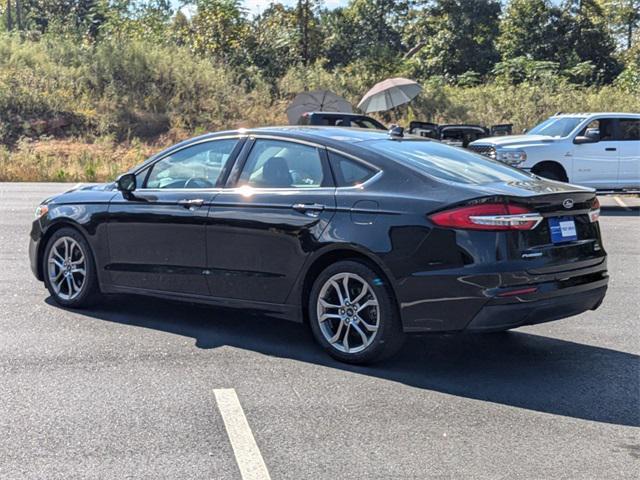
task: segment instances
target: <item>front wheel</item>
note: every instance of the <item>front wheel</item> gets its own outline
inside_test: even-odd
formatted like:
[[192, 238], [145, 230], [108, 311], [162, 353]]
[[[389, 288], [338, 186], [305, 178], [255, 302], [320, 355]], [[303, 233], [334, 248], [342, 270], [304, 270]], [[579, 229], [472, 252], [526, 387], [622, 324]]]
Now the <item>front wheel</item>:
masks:
[[344, 362], [356, 364], [367, 364], [390, 357], [401, 347], [404, 337], [394, 298], [390, 286], [381, 276], [367, 265], [354, 261], [342, 261], [334, 264], [324, 270], [315, 281], [309, 297], [309, 314], [311, 329], [316, 340], [332, 357]]
[[535, 174], [541, 177], [552, 180], [559, 181], [565, 181], [560, 173], [555, 170], [546, 168], [535, 172]]
[[48, 241], [43, 258], [43, 268], [45, 284], [54, 300], [61, 306], [73, 308], [82, 308], [90, 305], [95, 298], [97, 290], [97, 280], [92, 252], [85, 238], [76, 230], [72, 228], [62, 228], [54, 233]]

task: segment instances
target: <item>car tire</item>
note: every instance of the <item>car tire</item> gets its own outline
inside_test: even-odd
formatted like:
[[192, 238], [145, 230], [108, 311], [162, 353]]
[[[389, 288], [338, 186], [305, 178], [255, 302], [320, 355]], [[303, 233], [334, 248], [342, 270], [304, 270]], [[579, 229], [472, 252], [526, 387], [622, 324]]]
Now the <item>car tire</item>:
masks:
[[45, 284], [55, 302], [64, 307], [71, 308], [84, 308], [90, 306], [95, 300], [99, 290], [94, 259], [90, 246], [82, 234], [75, 229], [66, 227], [55, 232], [47, 242], [42, 261], [42, 269]]
[[395, 299], [390, 285], [379, 273], [362, 261], [338, 261], [328, 267], [316, 278], [309, 296], [309, 317], [311, 330], [317, 342], [334, 358], [340, 361], [352, 364], [367, 364], [389, 358], [399, 350], [404, 340], [404, 336]]

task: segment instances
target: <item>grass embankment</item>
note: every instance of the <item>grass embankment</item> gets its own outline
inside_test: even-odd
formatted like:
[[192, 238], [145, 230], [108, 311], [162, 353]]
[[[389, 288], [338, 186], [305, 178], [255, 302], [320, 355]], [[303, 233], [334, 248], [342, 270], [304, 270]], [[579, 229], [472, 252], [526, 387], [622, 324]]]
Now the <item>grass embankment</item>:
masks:
[[[102, 181], [111, 179], [155, 152], [177, 141], [205, 131], [286, 123], [285, 107], [296, 93], [308, 89], [324, 88], [333, 90], [356, 104], [363, 93], [380, 78], [348, 68], [327, 72], [320, 63], [306, 69], [293, 68], [275, 85], [267, 85], [256, 71], [235, 69], [192, 55], [186, 48], [161, 46], [135, 42], [104, 41], [96, 46], [61, 37], [46, 37], [34, 42], [4, 35], [0, 39], [0, 181]], [[560, 79], [547, 78], [512, 86], [496, 81], [473, 87], [455, 87], [436, 81], [424, 82], [424, 92], [407, 108], [400, 108], [381, 120], [405, 124], [412, 119], [440, 122], [513, 123], [515, 132], [531, 126], [557, 111], [640, 111], [640, 95], [613, 86], [579, 87]]]

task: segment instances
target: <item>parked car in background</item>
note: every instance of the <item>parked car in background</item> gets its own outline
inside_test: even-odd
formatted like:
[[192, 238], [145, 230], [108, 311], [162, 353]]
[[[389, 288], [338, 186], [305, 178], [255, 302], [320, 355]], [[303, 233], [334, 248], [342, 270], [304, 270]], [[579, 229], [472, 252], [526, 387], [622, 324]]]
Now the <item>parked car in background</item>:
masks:
[[335, 112], [308, 112], [301, 115], [297, 125], [334, 126], [358, 128], [365, 128], [383, 130], [388, 130], [385, 126], [374, 118], [365, 115]]
[[525, 134], [506, 137], [483, 138], [471, 143], [468, 147], [473, 151], [544, 177], [590, 187], [603, 191], [640, 191], [640, 114], [622, 113], [577, 113], [554, 115], [533, 128]]
[[429, 138], [433, 138], [453, 146], [457, 146], [467, 148], [470, 143], [479, 139], [491, 136], [511, 135], [512, 131], [512, 124], [503, 124], [486, 127], [480, 125], [466, 124], [437, 124], [428, 122], [412, 121], [409, 126], [409, 133]]
[[170, 147], [120, 177], [116, 183], [81, 186], [47, 200], [37, 207], [31, 232], [29, 251], [32, 270], [58, 304], [70, 308], [84, 307], [99, 293], [132, 293], [261, 311], [308, 323], [318, 343], [333, 357], [350, 363], [366, 363], [389, 356], [399, 349], [405, 333], [480, 331], [502, 330], [568, 317], [600, 306], [608, 284], [606, 254], [600, 237], [598, 201], [593, 190], [544, 179], [457, 148], [412, 136], [404, 137], [400, 128], [391, 133], [370, 129], [289, 126], [224, 132], [201, 136]]

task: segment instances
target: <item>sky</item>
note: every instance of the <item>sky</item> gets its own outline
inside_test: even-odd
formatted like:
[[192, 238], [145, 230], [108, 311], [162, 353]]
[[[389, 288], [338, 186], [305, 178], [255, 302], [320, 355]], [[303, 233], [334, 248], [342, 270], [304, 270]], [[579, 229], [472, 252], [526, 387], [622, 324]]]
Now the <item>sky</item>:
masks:
[[[258, 14], [267, 8], [272, 1], [273, 0], [243, 0], [243, 4], [248, 11], [254, 14]], [[337, 7], [346, 5], [348, 2], [348, 0], [324, 0], [324, 6], [331, 9]], [[297, 4], [297, 0], [279, 0], [279, 2], [286, 6], [292, 6]]]
[[[259, 14], [267, 8], [273, 0], [241, 0], [244, 6], [251, 15]], [[324, 6], [331, 9], [341, 6], [345, 6], [348, 2], [348, 0], [324, 0]], [[296, 4], [298, 0], [278, 0], [278, 3], [281, 3], [287, 6], [292, 6]], [[180, 0], [172, 0], [174, 7], [178, 7], [183, 2]]]

